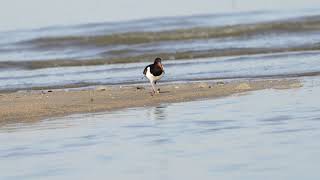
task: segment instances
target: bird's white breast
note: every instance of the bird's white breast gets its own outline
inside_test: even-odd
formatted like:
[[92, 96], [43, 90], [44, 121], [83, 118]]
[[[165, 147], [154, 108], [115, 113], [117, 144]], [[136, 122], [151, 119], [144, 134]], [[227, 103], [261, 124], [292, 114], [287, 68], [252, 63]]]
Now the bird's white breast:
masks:
[[155, 81], [159, 80], [163, 77], [164, 73], [164, 72], [159, 76], [153, 76], [155, 75], [151, 74], [150, 69], [150, 67], [147, 68], [146, 77], [151, 81]]

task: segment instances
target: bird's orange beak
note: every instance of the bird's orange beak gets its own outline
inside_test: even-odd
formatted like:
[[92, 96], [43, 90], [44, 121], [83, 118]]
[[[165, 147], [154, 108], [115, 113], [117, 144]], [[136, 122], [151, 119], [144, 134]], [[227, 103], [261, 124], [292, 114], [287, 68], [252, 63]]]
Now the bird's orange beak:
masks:
[[164, 71], [164, 70], [163, 66], [160, 62], [159, 65], [162, 71]]
[[157, 62], [156, 65], [161, 68], [162, 71], [164, 71], [164, 70], [163, 66], [161, 62]]

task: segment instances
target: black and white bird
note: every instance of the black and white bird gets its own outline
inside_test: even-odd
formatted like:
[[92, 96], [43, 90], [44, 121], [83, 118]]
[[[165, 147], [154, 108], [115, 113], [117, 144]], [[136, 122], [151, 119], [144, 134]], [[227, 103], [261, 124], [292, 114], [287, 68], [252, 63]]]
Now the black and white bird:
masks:
[[155, 86], [156, 86], [157, 81], [161, 79], [165, 73], [164, 70], [163, 66], [161, 62], [161, 58], [157, 57], [154, 61], [154, 63], [147, 66], [145, 68], [143, 72], [143, 73], [149, 80], [151, 84], [152, 88], [152, 93], [155, 94], [155, 93], [161, 91], [159, 90], [157, 91]]

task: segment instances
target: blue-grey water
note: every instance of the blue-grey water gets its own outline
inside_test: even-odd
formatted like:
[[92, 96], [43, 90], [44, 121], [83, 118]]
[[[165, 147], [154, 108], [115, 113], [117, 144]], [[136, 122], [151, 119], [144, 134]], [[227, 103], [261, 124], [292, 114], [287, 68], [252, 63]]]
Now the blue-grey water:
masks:
[[0, 179], [10, 180], [47, 179], [129, 179], [137, 180], [144, 179], [219, 179], [223, 180], [242, 179], [265, 179], [284, 180], [319, 179], [320, 151], [320, 105], [319, 101], [320, 89], [320, 83], [319, 78], [301, 78], [304, 83], [304, 87], [298, 89], [280, 90], [271, 89], [235, 95], [226, 98], [182, 103], [165, 104], [155, 107], [146, 107], [94, 114], [83, 114], [44, 120], [40, 122], [9, 124], [0, 128]]
[[209, 14], [192, 16], [165, 17], [109, 23], [96, 23], [71, 26], [60, 26], [35, 29], [0, 32], [0, 91], [11, 91], [37, 89], [81, 87], [115, 84], [141, 83], [146, 81], [142, 79], [142, 69], [157, 56], [162, 57], [166, 70], [166, 76], [162, 79], [167, 82], [206, 79], [227, 79], [267, 77], [282, 76], [282, 77], [319, 75], [320, 71], [319, 61], [320, 47], [320, 13], [316, 8], [312, 10], [308, 9], [280, 11], [261, 11]]

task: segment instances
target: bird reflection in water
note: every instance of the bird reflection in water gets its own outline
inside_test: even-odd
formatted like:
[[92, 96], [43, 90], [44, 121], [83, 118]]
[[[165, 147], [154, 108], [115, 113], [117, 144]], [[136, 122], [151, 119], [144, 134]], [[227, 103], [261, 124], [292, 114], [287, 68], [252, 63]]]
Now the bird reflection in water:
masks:
[[160, 106], [152, 107], [151, 107], [149, 112], [148, 115], [151, 121], [152, 120], [165, 120], [167, 116], [166, 111], [167, 105], [158, 105]]

